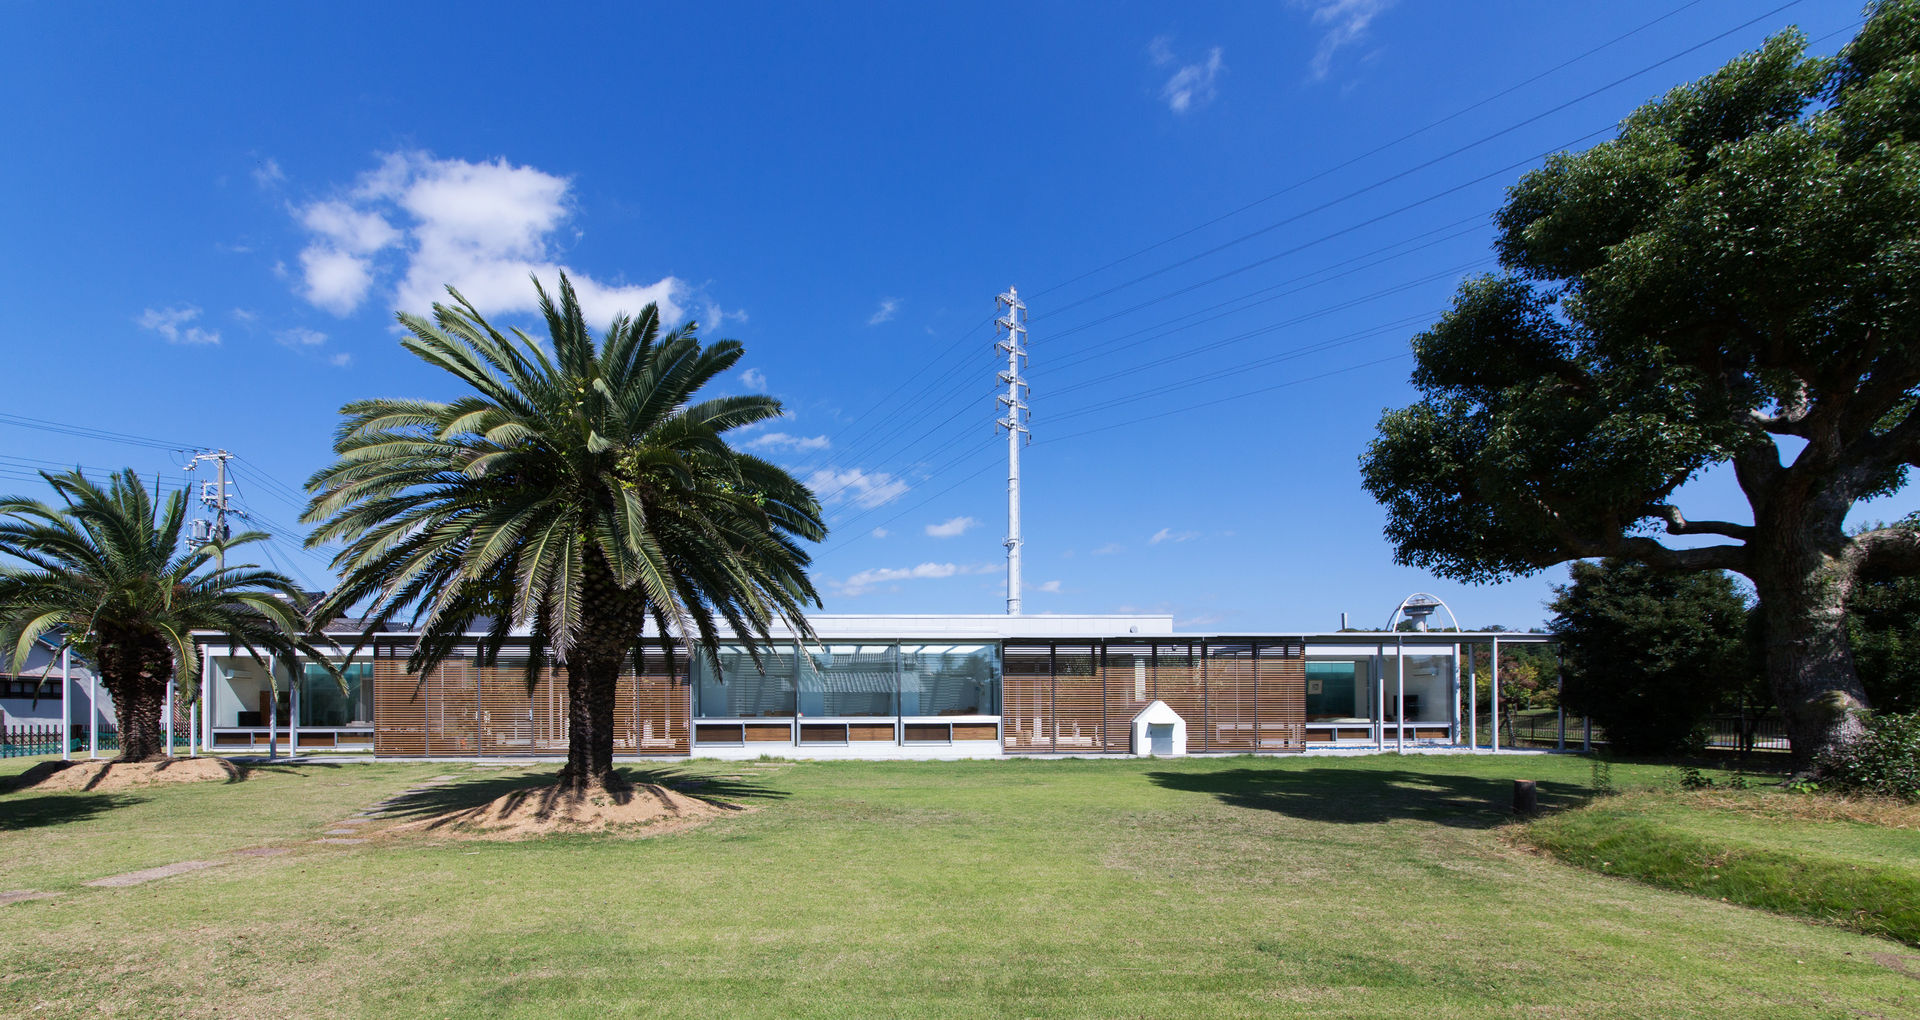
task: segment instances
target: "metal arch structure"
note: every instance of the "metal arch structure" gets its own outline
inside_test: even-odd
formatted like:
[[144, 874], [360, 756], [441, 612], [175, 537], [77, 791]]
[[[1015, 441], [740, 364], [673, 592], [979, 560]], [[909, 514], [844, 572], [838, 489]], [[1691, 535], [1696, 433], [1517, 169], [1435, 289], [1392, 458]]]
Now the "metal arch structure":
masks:
[[1436, 596], [1422, 592], [1416, 592], [1403, 599], [1390, 616], [1385, 630], [1393, 632], [1402, 617], [1416, 621], [1421, 631], [1426, 632], [1426, 619], [1439, 609], [1444, 609], [1456, 632], [1462, 630], [1456, 615], [1446, 603]]

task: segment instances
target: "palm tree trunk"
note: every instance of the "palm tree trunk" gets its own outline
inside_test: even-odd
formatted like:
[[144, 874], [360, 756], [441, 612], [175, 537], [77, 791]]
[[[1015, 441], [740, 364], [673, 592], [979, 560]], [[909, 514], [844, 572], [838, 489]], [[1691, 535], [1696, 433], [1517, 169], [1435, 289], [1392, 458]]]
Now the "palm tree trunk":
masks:
[[97, 650], [102, 681], [114, 701], [120, 744], [119, 762], [142, 762], [164, 757], [166, 746], [161, 723], [168, 682], [172, 673], [171, 655], [163, 643], [121, 638], [103, 637]]
[[645, 599], [640, 591], [621, 588], [597, 551], [590, 550], [586, 560], [581, 631], [566, 668], [568, 691], [568, 762], [561, 774], [561, 782], [577, 791], [620, 781], [613, 771], [614, 709], [619, 678], [645, 623]]

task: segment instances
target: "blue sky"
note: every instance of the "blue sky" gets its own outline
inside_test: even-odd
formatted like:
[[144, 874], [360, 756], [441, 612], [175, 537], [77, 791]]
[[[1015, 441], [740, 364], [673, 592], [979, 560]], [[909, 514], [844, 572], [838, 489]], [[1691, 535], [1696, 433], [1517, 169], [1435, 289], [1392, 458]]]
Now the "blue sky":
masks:
[[[816, 482], [835, 530], [816, 558], [830, 611], [999, 612], [1004, 608], [1005, 446], [993, 430], [993, 295], [1016, 284], [1032, 310], [1033, 445], [1024, 452], [1027, 612], [1165, 611], [1194, 630], [1332, 629], [1343, 611], [1374, 626], [1411, 590], [1440, 593], [1470, 625], [1535, 626], [1559, 570], [1499, 586], [1470, 587], [1395, 566], [1355, 467], [1382, 410], [1409, 402], [1407, 339], [1441, 310], [1461, 277], [1489, 268], [1489, 216], [1509, 184], [1548, 151], [1591, 145], [1636, 105], [1797, 23], [1829, 53], [1860, 19], [1854, 0], [1572, 3], [1301, 0], [1241, 5], [627, 5], [559, 12], [501, 5], [7, 5], [0, 13], [10, 158], [0, 162], [9, 398], [0, 422], [0, 484], [33, 493], [36, 466], [134, 467], [179, 485], [185, 445], [227, 447], [238, 455], [241, 504], [283, 535], [270, 560], [320, 585], [325, 557], [297, 549], [295, 490], [326, 460], [339, 405], [364, 395], [450, 397], [448, 383], [397, 347], [393, 309], [423, 307], [452, 282], [503, 322], [527, 321], [529, 272], [570, 271], [599, 319], [651, 299], [748, 348], [730, 388], [781, 396], [792, 416], [744, 440]], [[1709, 475], [1688, 487], [1691, 516], [1742, 516], [1727, 480]], [[1892, 519], [1920, 504], [1903, 493], [1857, 515]], [[17, 420], [81, 425], [112, 437], [22, 427]]]

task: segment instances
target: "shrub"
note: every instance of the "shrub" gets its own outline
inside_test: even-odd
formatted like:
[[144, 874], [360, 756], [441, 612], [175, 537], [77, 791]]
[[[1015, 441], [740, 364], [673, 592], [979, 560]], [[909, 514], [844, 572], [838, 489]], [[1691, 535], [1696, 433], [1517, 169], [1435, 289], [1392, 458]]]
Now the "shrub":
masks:
[[1920, 801], [1920, 714], [1877, 714], [1866, 717], [1864, 733], [1842, 744], [1826, 749], [1814, 761], [1814, 774], [1825, 787], [1837, 792], [1889, 796], [1911, 801]]

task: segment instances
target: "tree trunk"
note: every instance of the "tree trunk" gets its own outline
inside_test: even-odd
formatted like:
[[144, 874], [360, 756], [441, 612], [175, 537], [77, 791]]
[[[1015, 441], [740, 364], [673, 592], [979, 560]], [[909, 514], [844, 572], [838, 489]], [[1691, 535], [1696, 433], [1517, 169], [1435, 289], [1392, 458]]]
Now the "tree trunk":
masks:
[[136, 637], [103, 636], [98, 647], [98, 662], [102, 683], [114, 701], [120, 744], [119, 762], [140, 762], [164, 758], [169, 734], [163, 734], [162, 715], [173, 664], [168, 648], [163, 642]]
[[619, 678], [645, 623], [645, 601], [641, 592], [621, 588], [597, 551], [588, 549], [582, 596], [582, 628], [565, 668], [568, 693], [568, 761], [561, 773], [561, 782], [577, 791], [618, 782], [612, 763], [615, 731], [614, 708]]
[[1846, 602], [1852, 583], [1851, 568], [1836, 557], [1802, 557], [1798, 571], [1786, 556], [1769, 561], [1775, 569], [1756, 570], [1754, 579], [1764, 623], [1764, 670], [1773, 694], [1782, 711], [1796, 762], [1804, 766], [1822, 749], [1855, 737], [1864, 729], [1859, 714], [1868, 707], [1867, 696], [1854, 668], [1845, 620]]

